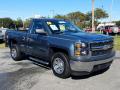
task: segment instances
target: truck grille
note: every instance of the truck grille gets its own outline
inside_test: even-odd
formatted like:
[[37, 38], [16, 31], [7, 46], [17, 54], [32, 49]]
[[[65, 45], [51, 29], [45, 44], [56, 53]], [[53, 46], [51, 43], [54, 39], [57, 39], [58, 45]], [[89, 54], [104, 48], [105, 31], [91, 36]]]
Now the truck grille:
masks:
[[99, 51], [95, 50], [97, 51], [92, 51], [92, 56], [102, 55], [110, 53], [112, 50], [113, 49], [109, 49], [107, 50], [97, 50]]
[[101, 55], [108, 54], [112, 52], [113, 44], [113, 40], [108, 40], [110, 41], [98, 42], [92, 43], [90, 44], [91, 54], [93, 56]]
[[107, 45], [112, 45], [113, 44], [113, 40], [109, 40], [111, 41], [99, 42], [91, 43], [91, 47], [97, 47]]

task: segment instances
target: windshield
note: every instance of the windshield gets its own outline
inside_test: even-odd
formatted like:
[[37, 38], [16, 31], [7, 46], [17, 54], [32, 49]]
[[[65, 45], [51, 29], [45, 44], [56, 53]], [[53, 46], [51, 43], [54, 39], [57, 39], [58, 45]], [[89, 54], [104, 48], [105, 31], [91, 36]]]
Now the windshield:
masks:
[[81, 30], [79, 28], [68, 21], [63, 21], [59, 20], [57, 21], [48, 21], [46, 22], [50, 30], [54, 33], [58, 33], [67, 31], [74, 32], [81, 32]]

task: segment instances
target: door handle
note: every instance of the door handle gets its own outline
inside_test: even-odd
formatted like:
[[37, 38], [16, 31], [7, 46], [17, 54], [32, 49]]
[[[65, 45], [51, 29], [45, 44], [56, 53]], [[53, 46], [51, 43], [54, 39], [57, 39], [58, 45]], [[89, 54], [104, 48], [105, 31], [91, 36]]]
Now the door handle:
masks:
[[22, 39], [24, 42], [25, 38], [25, 37], [23, 37]]

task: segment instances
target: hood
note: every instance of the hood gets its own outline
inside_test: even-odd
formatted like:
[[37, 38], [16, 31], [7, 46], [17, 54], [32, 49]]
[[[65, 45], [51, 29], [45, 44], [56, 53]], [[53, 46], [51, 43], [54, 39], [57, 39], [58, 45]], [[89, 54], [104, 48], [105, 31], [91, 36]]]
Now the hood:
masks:
[[65, 32], [62, 34], [57, 35], [58, 37], [66, 39], [75, 40], [79, 40], [88, 42], [99, 41], [103, 40], [112, 39], [112, 37], [105, 35], [92, 33], [80, 32], [75, 32], [77, 33], [71, 32]]

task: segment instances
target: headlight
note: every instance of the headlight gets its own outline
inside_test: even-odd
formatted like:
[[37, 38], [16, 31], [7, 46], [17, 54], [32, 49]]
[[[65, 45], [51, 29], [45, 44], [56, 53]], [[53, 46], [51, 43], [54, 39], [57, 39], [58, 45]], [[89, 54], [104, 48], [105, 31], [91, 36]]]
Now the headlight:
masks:
[[83, 48], [87, 47], [86, 43], [81, 43], [81, 45]]
[[83, 42], [79, 43], [76, 43], [75, 46], [75, 56], [83, 56], [88, 54], [88, 52], [87, 47], [88, 47], [86, 43], [81, 43]]

